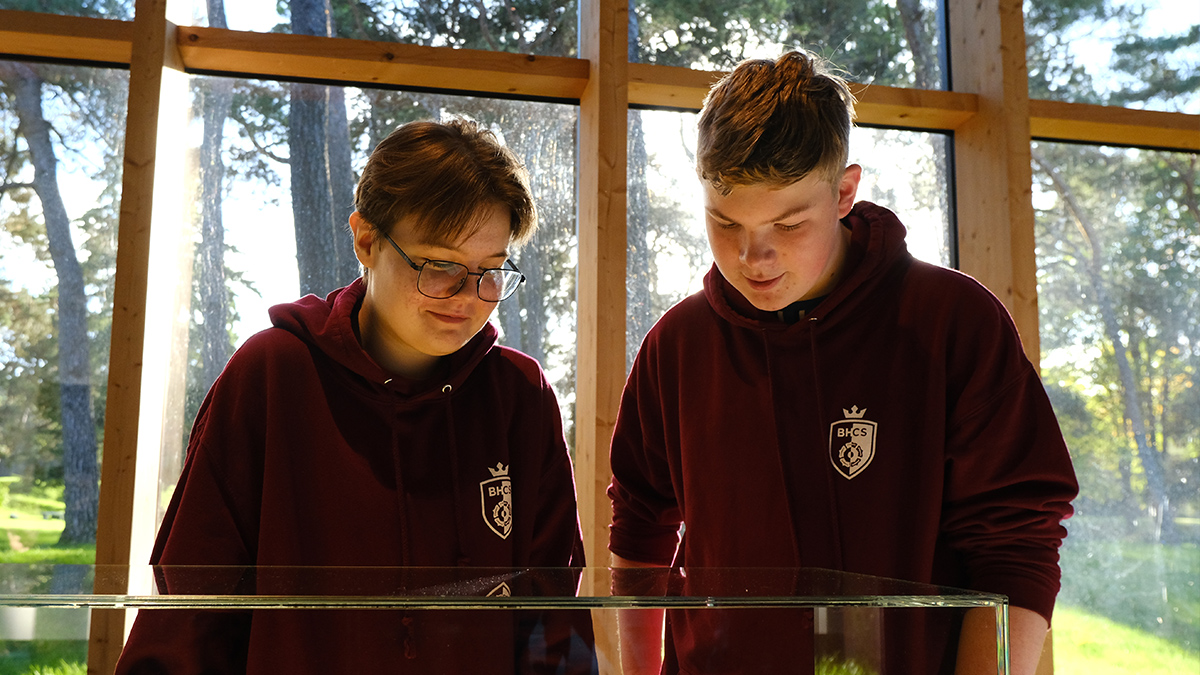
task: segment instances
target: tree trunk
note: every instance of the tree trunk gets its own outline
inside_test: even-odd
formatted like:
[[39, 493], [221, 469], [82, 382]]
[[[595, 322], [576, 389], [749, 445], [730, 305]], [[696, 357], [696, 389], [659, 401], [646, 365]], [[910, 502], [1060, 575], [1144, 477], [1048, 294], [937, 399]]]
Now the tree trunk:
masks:
[[1146, 495], [1149, 515], [1156, 520], [1156, 540], [1160, 542], [1174, 539], [1174, 524], [1170, 513], [1163, 466], [1159, 455], [1148, 445], [1147, 430], [1142, 409], [1138, 399], [1138, 388], [1127, 348], [1121, 338], [1120, 328], [1112, 301], [1101, 273], [1107, 264], [1098, 235], [1088, 216], [1079, 205], [1069, 185], [1038, 151], [1034, 151], [1033, 160], [1050, 179], [1056, 191], [1062, 198], [1091, 251], [1084, 268], [1088, 283], [1096, 297], [1106, 336], [1112, 346], [1122, 385], [1124, 410], [1146, 478]]
[[339, 286], [347, 284], [359, 275], [359, 266], [353, 248], [353, 242], [348, 223], [350, 214], [354, 211], [354, 193], [355, 183], [351, 161], [351, 144], [344, 89], [340, 87], [328, 87], [326, 130], [331, 208], [330, 222], [332, 227], [336, 272], [335, 283]]
[[[649, 249], [649, 215], [650, 207], [646, 172], [648, 159], [640, 110], [632, 110], [628, 112], [627, 209], [627, 326], [626, 371], [630, 369], [643, 338], [658, 317], [652, 315], [652, 285], [651, 255]], [[633, 0], [629, 2], [629, 17], [628, 56], [630, 61], [637, 60], [639, 32]]]
[[[322, 296], [352, 280], [357, 271], [344, 229], [348, 220], [346, 178], [341, 174], [349, 172], [349, 145], [344, 98], [340, 90], [331, 95], [334, 88], [297, 82], [291, 86], [289, 114], [289, 138], [292, 205], [301, 293]], [[290, 0], [293, 34], [332, 36], [331, 15], [328, 0]], [[329, 128], [332, 123], [344, 129], [337, 134], [344, 142], [331, 142]]]
[[[199, 389], [207, 392], [229, 359], [231, 345], [228, 329], [229, 309], [225, 275], [223, 214], [222, 210], [225, 169], [222, 152], [224, 124], [232, 103], [232, 80], [214, 77], [205, 81], [201, 106], [203, 129], [199, 168], [201, 212], [201, 235], [198, 277], [200, 313], [203, 318], [200, 337], [201, 379]], [[209, 26], [217, 28], [226, 28], [223, 0], [208, 0]]]
[[70, 222], [57, 182], [57, 162], [51, 138], [51, 128], [44, 116], [42, 105], [42, 80], [31, 67], [15, 63], [0, 64], [0, 77], [9, 82], [14, 94], [20, 130], [27, 142], [34, 170], [34, 188], [42, 205], [50, 253], [58, 280], [58, 311], [57, 316], [65, 513], [65, 529], [60, 538], [60, 544], [94, 543], [98, 508], [98, 479], [97, 444], [91, 399], [89, 342], [87, 331], [87, 302], [83, 272], [71, 237]]

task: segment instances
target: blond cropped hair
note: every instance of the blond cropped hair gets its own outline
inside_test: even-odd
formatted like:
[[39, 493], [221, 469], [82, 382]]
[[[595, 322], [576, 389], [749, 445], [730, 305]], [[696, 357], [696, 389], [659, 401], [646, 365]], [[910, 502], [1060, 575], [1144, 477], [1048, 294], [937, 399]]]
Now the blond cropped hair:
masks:
[[714, 85], [707, 96], [699, 119], [697, 169], [700, 178], [726, 194], [735, 187], [759, 184], [782, 186], [796, 182], [813, 173], [834, 183], [847, 165], [849, 133], [853, 122], [855, 100], [844, 79], [835, 73], [832, 64], [820, 57], [804, 51], [791, 51], [773, 61], [762, 59], [744, 61]]

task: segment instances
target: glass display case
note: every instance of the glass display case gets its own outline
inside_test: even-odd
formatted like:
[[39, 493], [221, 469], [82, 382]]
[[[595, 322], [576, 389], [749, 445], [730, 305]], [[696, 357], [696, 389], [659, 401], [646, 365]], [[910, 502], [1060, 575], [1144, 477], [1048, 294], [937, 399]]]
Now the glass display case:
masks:
[[[278, 664], [281, 652], [327, 670], [365, 659], [396, 659], [431, 664], [426, 672], [619, 672], [617, 622], [666, 609], [666, 656], [690, 672], [765, 672], [786, 664], [787, 672], [826, 674], [938, 673], [952, 669], [963, 618], [971, 611], [995, 630], [997, 674], [1007, 674], [1007, 599], [1002, 596], [817, 569], [544, 569], [328, 567], [144, 567], [0, 564], [0, 672], [31, 672], [40, 662], [86, 663], [90, 612], [102, 609], [138, 610], [129, 649], [142, 654], [168, 653], [180, 658], [213, 651], [214, 635], [234, 640], [236, 658]], [[94, 589], [131, 588], [149, 573], [155, 590], [141, 593], [102, 593]]]

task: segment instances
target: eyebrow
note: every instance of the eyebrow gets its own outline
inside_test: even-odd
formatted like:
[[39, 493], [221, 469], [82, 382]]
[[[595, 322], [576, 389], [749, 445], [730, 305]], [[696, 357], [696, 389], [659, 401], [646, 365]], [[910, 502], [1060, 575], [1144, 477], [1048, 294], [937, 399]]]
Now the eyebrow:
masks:
[[[453, 252], [461, 254], [461, 250], [453, 246], [439, 243], [427, 243], [426, 245], [436, 249]], [[509, 259], [511, 256], [510, 250], [505, 249], [484, 257], [481, 260], [488, 260], [494, 258], [500, 258]]]
[[[811, 210], [812, 205], [808, 203], [804, 203], [781, 214], [769, 220], [772, 223], [778, 223], [792, 218], [807, 211]], [[709, 208], [705, 208], [708, 213], [722, 220], [732, 223], [737, 221], [727, 216], [717, 209]]]

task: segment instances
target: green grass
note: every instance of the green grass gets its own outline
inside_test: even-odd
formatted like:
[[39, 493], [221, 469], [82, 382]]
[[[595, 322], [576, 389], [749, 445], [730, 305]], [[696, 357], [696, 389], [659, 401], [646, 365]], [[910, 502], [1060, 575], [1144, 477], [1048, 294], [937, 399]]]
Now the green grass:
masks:
[[95, 547], [58, 547], [57, 543], [66, 523], [60, 518], [44, 518], [43, 512], [60, 512], [65, 508], [62, 501], [51, 496], [8, 492], [0, 513], [0, 563], [16, 563], [35, 564], [50, 563], [73, 564], [95, 564]]
[[1167, 640], [1073, 607], [1060, 605], [1055, 611], [1053, 633], [1054, 675], [1178, 675], [1186, 673], [1200, 673], [1200, 653], [1189, 651]]
[[1059, 607], [1074, 607], [1111, 620], [1116, 624], [1142, 630], [1148, 635], [1162, 638], [1191, 653], [1200, 653], [1200, 547], [1193, 543], [1170, 546], [1107, 540], [1093, 537], [1068, 538], [1062, 552], [1063, 583], [1058, 600]]
[[35, 640], [33, 641], [0, 641], [0, 675], [86, 675], [87, 644], [85, 640]]
[[86, 546], [62, 546], [50, 545], [19, 552], [8, 550], [0, 551], [0, 564], [52, 564], [95, 565], [95, 544]]

